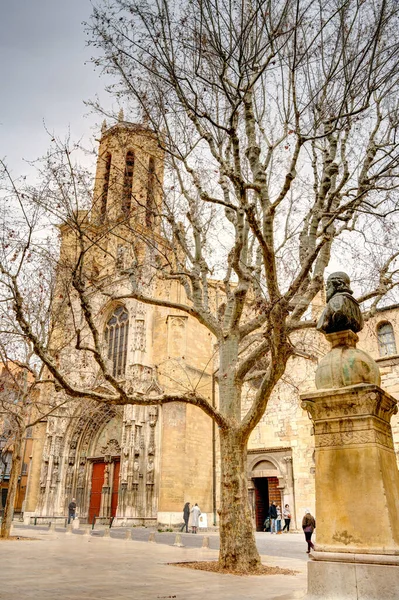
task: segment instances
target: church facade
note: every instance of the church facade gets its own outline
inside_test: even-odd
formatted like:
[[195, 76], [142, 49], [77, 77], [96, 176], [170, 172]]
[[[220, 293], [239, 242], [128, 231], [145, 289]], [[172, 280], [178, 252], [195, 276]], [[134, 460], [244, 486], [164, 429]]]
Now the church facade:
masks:
[[[154, 207], [161, 202], [163, 171], [163, 156], [151, 131], [124, 121], [102, 131], [92, 206], [75, 214], [77, 222], [60, 226], [61, 245], [53, 310], [54, 320], [51, 344], [58, 366], [77, 386], [98, 390], [107, 385], [97, 364], [89, 352], [76, 348], [76, 333], [78, 328], [83, 349], [90, 335], [82, 323], [81, 306], [71, 287], [70, 275], [80, 256], [82, 242], [93, 319], [112, 374], [124, 387], [150, 395], [161, 391], [198, 389], [210, 399], [212, 394], [213, 342], [209, 333], [193, 319], [180, 311], [141, 303], [130, 298], [120, 301], [108, 300], [110, 295], [130, 293], [132, 282], [156, 297], [178, 302], [183, 292], [177, 282], [154, 283], [152, 278], [153, 248], [166, 257], [169, 250], [161, 234]], [[72, 497], [76, 498], [79, 516], [83, 522], [114, 519], [114, 524], [157, 523], [170, 524], [181, 521], [184, 502], [198, 503], [206, 514], [212, 512], [212, 424], [200, 409], [189, 405], [172, 403], [160, 408], [153, 406], [114, 406], [89, 403], [83, 400], [69, 400], [57, 410], [57, 415], [38, 425], [34, 433], [29, 484], [23, 513], [28, 520], [32, 515], [43, 520], [62, 518]], [[63, 393], [50, 386], [43, 390], [43, 401], [63, 402]]]
[[[217, 386], [214, 339], [196, 320], [177, 310], [142, 303], [130, 298], [116, 301], [107, 298], [128, 294], [132, 284], [140, 286], [156, 298], [183, 302], [185, 292], [176, 281], [157, 281], [152, 274], [157, 262], [151, 249], [168, 258], [169, 249], [162, 236], [155, 208], [161, 206], [164, 157], [151, 130], [122, 121], [102, 131], [92, 206], [76, 215], [78, 228], [66, 223], [60, 228], [61, 244], [52, 344], [56, 361], [65, 374], [81, 386], [99, 389], [107, 385], [91, 354], [84, 350], [85, 327], [80, 331], [81, 349], [76, 349], [76, 330], [81, 314], [78, 300], [71, 290], [68, 275], [83, 245], [76, 231], [83, 232], [86, 271], [91, 284], [91, 303], [94, 321], [112, 373], [123, 385], [150, 395], [162, 391], [199, 389], [210, 401], [217, 403]], [[95, 405], [81, 400], [70, 400], [58, 410], [57, 415], [35, 427], [23, 517], [46, 521], [65, 517], [70, 500], [75, 497], [82, 522], [113, 519], [116, 525], [150, 524], [175, 525], [181, 522], [184, 502], [198, 503], [210, 525], [217, 522], [219, 468], [217, 432], [211, 421], [200, 409], [187, 404], [173, 403], [160, 407]], [[304, 353], [290, 360], [286, 373], [271, 398], [267, 411], [251, 436], [248, 445], [248, 491], [255, 529], [262, 531], [270, 501], [290, 505], [294, 528], [299, 524], [305, 507], [314, 507], [314, 447], [311, 422], [300, 404], [299, 394], [314, 389], [314, 374], [317, 362], [328, 350], [321, 334], [308, 330], [297, 343]], [[380, 366], [383, 387], [395, 397], [399, 395], [398, 307], [378, 311], [360, 333], [359, 347], [370, 353]], [[43, 390], [44, 398], [62, 401], [63, 395], [52, 386]], [[397, 453], [399, 457], [399, 420], [396, 415], [392, 422]], [[243, 409], [250, 405], [256, 386], [246, 388]], [[315, 303], [313, 307], [316, 317], [322, 308]]]

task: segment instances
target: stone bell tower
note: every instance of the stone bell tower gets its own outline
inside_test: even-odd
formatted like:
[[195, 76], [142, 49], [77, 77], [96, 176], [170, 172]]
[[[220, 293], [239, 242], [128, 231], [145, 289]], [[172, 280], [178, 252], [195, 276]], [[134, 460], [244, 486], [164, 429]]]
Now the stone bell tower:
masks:
[[123, 111], [119, 115], [119, 122], [108, 128], [105, 121], [102, 128], [98, 158], [93, 198], [92, 215], [92, 222], [99, 226], [103, 225], [108, 227], [116, 224], [127, 229], [150, 230], [154, 231], [159, 228], [159, 213], [162, 203], [163, 164], [164, 158], [163, 153], [159, 146], [156, 134], [150, 129], [144, 125], [127, 122], [123, 120]]

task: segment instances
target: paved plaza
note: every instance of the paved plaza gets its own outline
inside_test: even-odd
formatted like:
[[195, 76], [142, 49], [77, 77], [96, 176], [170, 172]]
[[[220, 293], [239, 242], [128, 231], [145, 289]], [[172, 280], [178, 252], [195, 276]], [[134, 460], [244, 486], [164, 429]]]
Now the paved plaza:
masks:
[[[257, 534], [257, 542], [265, 564], [298, 570], [296, 575], [281, 575], [240, 577], [232, 575], [223, 575], [173, 566], [167, 563], [217, 559], [217, 550], [211, 548], [218, 540], [217, 534], [209, 534], [210, 549], [201, 549], [202, 536], [182, 535], [183, 548], [173, 547], [174, 536], [156, 533], [157, 543], [148, 542], [149, 532], [143, 529], [132, 530], [134, 540], [121, 539], [122, 530], [114, 530], [111, 537], [103, 537], [101, 530], [89, 536], [80, 533], [66, 534], [64, 529], [51, 532], [43, 528], [16, 527], [13, 534], [37, 538], [29, 541], [8, 541], [0, 542], [1, 579], [0, 600], [82, 600], [87, 598], [102, 600], [157, 600], [173, 598], [177, 600], [298, 600], [305, 596], [307, 557], [302, 536], [292, 534], [281, 536], [271, 536], [267, 534]], [[268, 548], [271, 554], [264, 553]]]

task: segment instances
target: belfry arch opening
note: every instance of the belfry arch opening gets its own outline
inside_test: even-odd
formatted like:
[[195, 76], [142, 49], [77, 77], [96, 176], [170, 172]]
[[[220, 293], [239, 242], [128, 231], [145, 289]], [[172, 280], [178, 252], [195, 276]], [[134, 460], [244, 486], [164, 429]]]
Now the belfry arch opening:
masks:
[[105, 219], [107, 211], [107, 207], [109, 187], [110, 178], [111, 164], [112, 158], [111, 153], [105, 153], [104, 162], [104, 169], [103, 184], [100, 201], [100, 222], [103, 223]]
[[135, 160], [133, 151], [129, 150], [126, 155], [125, 164], [124, 180], [122, 200], [122, 212], [125, 216], [129, 215], [131, 208], [131, 200], [132, 196], [133, 180], [134, 164]]

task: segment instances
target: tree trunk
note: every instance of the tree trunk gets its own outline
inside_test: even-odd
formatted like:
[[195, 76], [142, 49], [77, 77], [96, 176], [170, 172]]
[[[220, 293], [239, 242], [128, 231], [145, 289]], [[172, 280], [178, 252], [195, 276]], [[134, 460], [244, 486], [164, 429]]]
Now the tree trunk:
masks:
[[248, 498], [247, 465], [247, 444], [237, 430], [231, 430], [220, 432], [221, 464], [221, 500], [220, 523], [220, 547], [219, 562], [222, 568], [232, 569], [237, 572], [245, 572], [256, 571], [261, 564], [259, 554], [256, 545]]
[[0, 530], [0, 538], [9, 538], [12, 522], [14, 512], [14, 508], [18, 485], [18, 482], [21, 470], [22, 456], [22, 432], [18, 431], [13, 447], [12, 462], [9, 482], [7, 498]]

